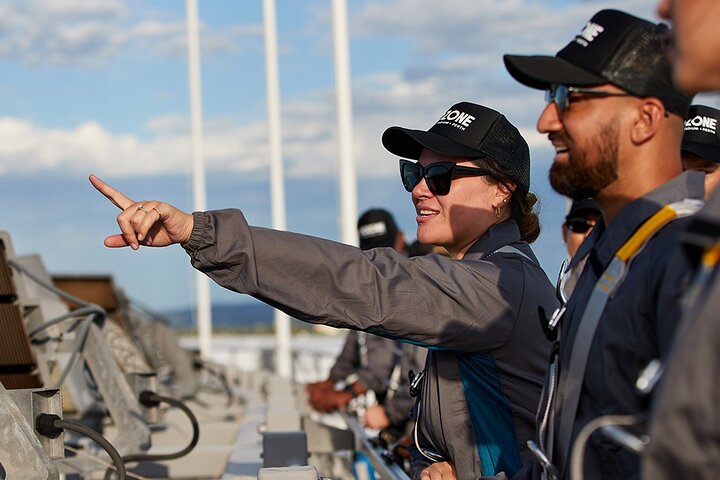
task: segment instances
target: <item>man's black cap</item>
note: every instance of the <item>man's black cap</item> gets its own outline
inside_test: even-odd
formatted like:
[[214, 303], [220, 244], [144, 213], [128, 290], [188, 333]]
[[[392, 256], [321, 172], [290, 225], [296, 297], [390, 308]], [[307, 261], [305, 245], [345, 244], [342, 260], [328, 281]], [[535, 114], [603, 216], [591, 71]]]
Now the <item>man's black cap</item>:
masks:
[[468, 102], [462, 102], [452, 106], [428, 131], [414, 130], [396, 126], [386, 129], [382, 137], [382, 143], [388, 151], [400, 157], [418, 160], [424, 148], [448, 156], [475, 159], [482, 158], [498, 164], [511, 173], [512, 178], [507, 179], [514, 182], [523, 196], [528, 193], [530, 181], [530, 159], [528, 146], [518, 129], [507, 120], [505, 116], [490, 108]]
[[652, 97], [660, 99], [668, 111], [685, 117], [693, 97], [681, 91], [673, 84], [671, 62], [668, 56], [668, 27], [663, 24], [656, 24], [617, 10], [602, 10], [595, 15], [572, 41], [554, 56], [534, 56], [504, 55], [504, 62], [510, 74], [519, 82], [532, 88], [548, 90], [553, 83], [579, 87], [600, 85], [610, 83], [638, 97]]
[[371, 209], [362, 214], [358, 221], [359, 246], [363, 250], [379, 247], [393, 247], [395, 243], [398, 229], [393, 217], [390, 213], [382, 209]]
[[716, 163], [720, 163], [720, 137], [718, 129], [720, 121], [720, 110], [710, 107], [702, 105], [692, 105], [690, 109], [685, 121], [684, 133], [681, 150], [698, 155], [706, 160]]

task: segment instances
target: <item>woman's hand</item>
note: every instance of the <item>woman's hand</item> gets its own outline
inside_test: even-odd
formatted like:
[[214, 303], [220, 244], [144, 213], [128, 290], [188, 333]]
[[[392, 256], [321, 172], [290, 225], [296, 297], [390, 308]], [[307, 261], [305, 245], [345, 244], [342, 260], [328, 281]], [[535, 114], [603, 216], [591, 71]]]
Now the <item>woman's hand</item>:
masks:
[[433, 464], [421, 471], [420, 476], [420, 480], [457, 480], [457, 476], [453, 466], [447, 462], [438, 462]]
[[134, 250], [138, 249], [140, 245], [158, 247], [187, 242], [192, 232], [194, 222], [192, 215], [182, 211], [167, 203], [154, 201], [135, 202], [94, 175], [90, 175], [89, 179], [94, 187], [122, 211], [117, 217], [117, 221], [122, 233], [108, 236], [103, 243], [108, 247], [114, 248], [130, 246]]

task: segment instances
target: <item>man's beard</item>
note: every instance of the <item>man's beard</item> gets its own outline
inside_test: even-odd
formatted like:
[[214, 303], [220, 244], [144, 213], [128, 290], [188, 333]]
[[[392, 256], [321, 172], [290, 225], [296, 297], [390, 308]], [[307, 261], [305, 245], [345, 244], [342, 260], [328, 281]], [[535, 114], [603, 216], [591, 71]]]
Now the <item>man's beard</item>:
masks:
[[568, 146], [568, 161], [563, 164], [554, 162], [550, 169], [549, 176], [551, 185], [556, 192], [574, 199], [595, 198], [599, 192], [617, 179], [618, 135], [618, 129], [616, 124], [609, 122], [601, 130], [584, 151], [580, 152]]

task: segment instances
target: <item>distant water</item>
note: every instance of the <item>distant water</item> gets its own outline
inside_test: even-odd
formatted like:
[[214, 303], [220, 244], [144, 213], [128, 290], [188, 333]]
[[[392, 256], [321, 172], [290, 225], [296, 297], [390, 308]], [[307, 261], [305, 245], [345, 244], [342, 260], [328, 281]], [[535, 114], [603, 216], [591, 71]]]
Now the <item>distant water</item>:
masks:
[[[266, 330], [272, 327], [274, 312], [273, 308], [265, 304], [259, 302], [255, 303], [217, 304], [212, 305], [212, 317], [213, 329], [217, 331], [248, 330]], [[185, 308], [182, 309], [158, 312], [176, 329], [181, 331], [196, 330], [195, 309]], [[309, 324], [293, 319], [293, 326], [310, 329]]]

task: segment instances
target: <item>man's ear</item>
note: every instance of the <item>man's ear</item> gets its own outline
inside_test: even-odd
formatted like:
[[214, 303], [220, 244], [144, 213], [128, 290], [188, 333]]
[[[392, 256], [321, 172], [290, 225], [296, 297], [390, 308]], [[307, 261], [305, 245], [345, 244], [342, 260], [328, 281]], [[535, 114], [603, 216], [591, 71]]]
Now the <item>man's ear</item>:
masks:
[[652, 97], [642, 98], [636, 112], [636, 116], [632, 125], [630, 134], [633, 142], [638, 145], [646, 142], [654, 137], [657, 133], [664, 119], [668, 115], [663, 103], [659, 99]]

